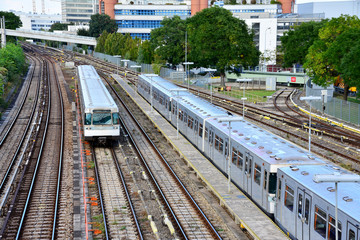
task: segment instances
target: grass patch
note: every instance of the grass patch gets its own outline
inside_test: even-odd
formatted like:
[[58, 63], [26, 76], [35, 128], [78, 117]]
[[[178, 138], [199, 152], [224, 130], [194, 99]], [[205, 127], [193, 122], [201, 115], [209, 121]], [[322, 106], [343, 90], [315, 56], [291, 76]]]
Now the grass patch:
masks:
[[[247, 101], [256, 102], [266, 102], [267, 100], [267, 96], [270, 96], [276, 92], [277, 91], [258, 90], [246, 90], [245, 92], [245, 96], [247, 99]], [[235, 89], [230, 90], [232, 91], [227, 91], [219, 92], [219, 93], [236, 98], [240, 99], [244, 97], [244, 92], [243, 90]]]

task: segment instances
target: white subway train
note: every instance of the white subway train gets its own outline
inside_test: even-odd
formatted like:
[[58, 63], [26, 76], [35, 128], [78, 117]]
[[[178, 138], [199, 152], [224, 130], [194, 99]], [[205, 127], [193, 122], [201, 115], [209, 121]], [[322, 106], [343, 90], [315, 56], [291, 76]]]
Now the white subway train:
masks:
[[[200, 98], [157, 76], [143, 74], [138, 77], [137, 91], [160, 113], [170, 122], [211, 161], [226, 175], [229, 168], [228, 164], [231, 164], [231, 180], [248, 195], [260, 207], [277, 222], [280, 227], [294, 239], [335, 239], [334, 218], [335, 193], [328, 183], [316, 183], [312, 180], [313, 174], [336, 172], [340, 174], [348, 172], [315, 155], [310, 154], [305, 150], [290, 142], [262, 129], [251, 123], [243, 120], [231, 123], [231, 141], [229, 146], [229, 123], [219, 122], [221, 118], [239, 117], [211, 104], [207, 101]], [[339, 193], [339, 239], [360, 240], [360, 191], [352, 191], [360, 188], [359, 183], [349, 183], [344, 185]], [[226, 161], [230, 149], [231, 162]], [[357, 211], [347, 211], [350, 209], [357, 209]]]
[[120, 124], [118, 107], [103, 83], [93, 66], [89, 65], [81, 65], [77, 67], [77, 73], [79, 82], [80, 96], [80, 101], [83, 123], [83, 129], [85, 140], [92, 141], [96, 141], [104, 143], [108, 140], [118, 139], [120, 132]]

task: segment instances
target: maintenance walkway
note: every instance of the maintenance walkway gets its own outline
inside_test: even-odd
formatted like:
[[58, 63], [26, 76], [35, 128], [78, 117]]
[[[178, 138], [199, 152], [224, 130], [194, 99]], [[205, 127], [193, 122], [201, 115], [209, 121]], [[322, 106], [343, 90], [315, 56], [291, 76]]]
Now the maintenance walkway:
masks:
[[113, 74], [112, 76], [119, 84], [137, 104], [167, 139], [169, 143], [173, 146], [185, 160], [189, 166], [195, 171], [197, 175], [209, 188], [218, 199], [221, 206], [225, 207], [232, 216], [236, 223], [247, 230], [255, 239], [270, 240], [289, 239], [268, 216], [262, 211], [250, 200], [246, 196], [243, 192], [238, 189], [235, 185], [231, 184], [231, 193], [228, 192], [228, 181], [226, 177], [186, 139], [181, 135], [177, 136], [177, 132], [175, 128], [156, 111], [151, 111], [151, 106], [126, 82], [119, 76], [119, 75]]

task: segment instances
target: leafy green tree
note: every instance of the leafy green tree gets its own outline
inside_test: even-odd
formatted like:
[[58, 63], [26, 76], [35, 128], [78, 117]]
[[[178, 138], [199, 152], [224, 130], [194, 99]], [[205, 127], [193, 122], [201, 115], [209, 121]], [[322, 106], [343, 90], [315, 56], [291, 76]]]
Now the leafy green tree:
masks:
[[154, 53], [152, 48], [151, 45], [150, 41], [146, 40], [147, 41], [143, 41], [141, 45], [139, 47], [137, 62], [140, 63], [152, 64], [153, 58]]
[[305, 60], [305, 56], [307, 55], [309, 47], [312, 45], [315, 40], [319, 39], [318, 35], [320, 30], [325, 24], [328, 20], [324, 20], [320, 22], [314, 22], [314, 21], [302, 23], [301, 25], [297, 26], [290, 30], [284, 33], [284, 34], [281, 38], [281, 50], [283, 53], [283, 67], [290, 67], [294, 64], [304, 64]]
[[77, 35], [82, 36], [90, 36], [89, 30], [87, 30], [83, 28], [79, 29], [78, 28]]
[[195, 64], [195, 66], [215, 66], [220, 73], [221, 79], [221, 84], [225, 86], [225, 71], [230, 71], [232, 67], [249, 66], [254, 66], [258, 65], [260, 52], [257, 50], [253, 41], [253, 34], [248, 28], [245, 22], [242, 20], [235, 18], [230, 11], [219, 7], [211, 7], [203, 10], [192, 17], [187, 19], [188, 25], [188, 36], [190, 48], [190, 58]]
[[106, 30], [104, 30], [101, 35], [97, 38], [97, 44], [95, 50], [97, 52], [105, 53], [105, 43], [107, 38], [109, 34]]
[[360, 57], [359, 59], [360, 53], [360, 44], [359, 37], [348, 53], [342, 58], [340, 66], [340, 70], [342, 71], [342, 77], [347, 80], [347, 81], [351, 87], [356, 87], [357, 91], [357, 96], [360, 97]]
[[4, 67], [7, 71], [7, 78], [10, 82], [16, 80], [18, 75], [25, 72], [26, 71], [26, 67], [25, 56], [21, 47], [17, 45], [10, 43], [8, 44], [7, 44], [5, 48], [0, 49], [0, 67]]
[[89, 24], [90, 28], [89, 30], [90, 36], [95, 37], [99, 37], [101, 33], [105, 30], [110, 33], [116, 32], [118, 27], [117, 26], [116, 21], [110, 18], [111, 17], [105, 14], [95, 14], [91, 16], [91, 19]]
[[22, 27], [22, 23], [19, 17], [14, 14], [15, 13], [9, 12], [0, 11], [0, 17], [5, 17], [5, 23], [6, 29], [14, 29]]
[[[341, 43], [336, 43], [337, 38], [346, 31], [352, 28], [360, 28], [360, 21], [357, 16], [343, 15], [337, 18], [333, 18], [325, 24], [325, 26], [319, 30], [319, 39], [315, 41], [309, 49], [304, 65], [304, 67], [308, 70], [308, 74], [313, 78], [313, 82], [321, 86], [328, 86], [335, 83], [335, 82], [341, 74], [339, 67], [340, 61], [339, 61], [344, 55], [344, 51], [338, 51], [342, 48]], [[349, 84], [348, 79], [344, 79], [345, 90], [344, 99], [347, 99], [347, 95]], [[344, 42], [341, 38], [338, 41]]]
[[154, 50], [155, 48], [155, 53], [159, 56], [164, 60], [171, 64], [176, 65], [184, 61], [185, 38], [186, 24], [186, 20], [181, 20], [179, 16], [175, 16], [171, 18], [165, 18], [161, 23], [162, 27], [151, 30], [151, 35], [150, 42]]
[[52, 32], [56, 30], [59, 31], [67, 30], [67, 29], [70, 24], [61, 23], [59, 22], [55, 22], [57, 23], [53, 23], [50, 28], [49, 31]]

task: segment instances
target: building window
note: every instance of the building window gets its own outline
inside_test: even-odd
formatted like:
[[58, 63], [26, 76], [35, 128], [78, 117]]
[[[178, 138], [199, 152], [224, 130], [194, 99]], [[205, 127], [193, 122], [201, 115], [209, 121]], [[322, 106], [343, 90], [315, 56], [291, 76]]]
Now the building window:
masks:
[[326, 213], [320, 209], [319, 208], [318, 206], [315, 206], [315, 212], [314, 219], [315, 217], [314, 224], [314, 228], [316, 232], [318, 232], [324, 239], [326, 236]]
[[294, 197], [294, 190], [286, 184], [285, 187], [285, 198], [284, 202], [286, 207], [290, 210], [293, 211]]

